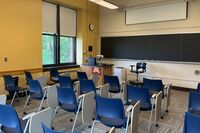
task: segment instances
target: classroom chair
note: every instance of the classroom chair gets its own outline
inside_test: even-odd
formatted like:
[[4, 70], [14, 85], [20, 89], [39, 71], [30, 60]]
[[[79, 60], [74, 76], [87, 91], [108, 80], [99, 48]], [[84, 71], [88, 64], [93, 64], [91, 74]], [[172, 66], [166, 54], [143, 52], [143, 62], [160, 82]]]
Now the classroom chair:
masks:
[[[67, 88], [57, 87], [57, 96], [58, 100], [57, 106], [54, 112], [52, 124], [58, 109], [60, 108], [68, 112], [72, 112], [76, 114], [72, 128], [72, 132], [74, 131], [76, 122], [80, 111], [80, 107], [82, 110], [82, 122], [84, 123], [92, 121], [94, 108], [94, 92], [92, 92], [82, 95], [79, 96], [78, 99], [76, 98], [75, 93], [73, 88]], [[49, 91], [52, 90], [51, 94], [54, 95], [53, 92], [53, 90], [49, 88]], [[51, 105], [55, 107], [56, 103], [54, 103]]]
[[77, 72], [77, 78], [79, 81], [82, 80], [88, 80], [88, 78], [86, 72]]
[[183, 133], [199, 133], [200, 129], [199, 122], [200, 124], [200, 116], [198, 115], [193, 114], [189, 112], [186, 112], [185, 114], [184, 125], [183, 129]]
[[151, 79], [143, 78], [143, 85], [144, 83], [143, 87], [149, 89], [150, 93], [152, 94], [157, 93], [161, 91], [163, 91], [164, 94], [164, 87], [162, 81], [162, 80], [155, 79]]
[[28, 121], [30, 117], [28, 116], [27, 116], [24, 118], [23, 119], [19, 118], [17, 113], [14, 108], [10, 105], [1, 105], [0, 103], [0, 122], [2, 126], [1, 127], [1, 131], [5, 132], [6, 133], [26, 133], [28, 125], [28, 124], [27, 120]]
[[36, 100], [40, 100], [41, 101], [38, 109], [38, 113], [42, 108], [42, 106], [46, 96], [47, 92], [47, 90], [48, 86], [44, 88], [41, 87], [40, 83], [36, 80], [29, 80], [29, 87], [30, 91], [29, 96], [28, 96], [24, 106], [24, 113], [22, 114], [26, 114], [26, 108], [27, 104], [29, 104], [30, 97], [31, 98]]
[[67, 88], [73, 88], [73, 86], [74, 88], [73, 83], [70, 77], [68, 76], [59, 76], [59, 83], [60, 87]]
[[[128, 133], [129, 121], [135, 118], [133, 118], [134, 117], [130, 115], [132, 114], [131, 111], [135, 108], [140, 108], [140, 102], [138, 101], [134, 106], [132, 105], [129, 106], [126, 110], [128, 114], [127, 118], [125, 115], [124, 107], [123, 103], [121, 99], [112, 99], [106, 98], [96, 95], [96, 119], [93, 123], [91, 131], [91, 133], [93, 133], [93, 130], [96, 122], [100, 122], [107, 127], [112, 127], [125, 129], [125, 133]], [[140, 117], [138, 115], [136, 116], [135, 114], [135, 117], [138, 121], [138, 118], [136, 117]], [[139, 113], [139, 109], [138, 110]]]
[[199, 103], [200, 99], [200, 93], [194, 92], [190, 92], [189, 95], [188, 110], [190, 113], [193, 113], [197, 115], [200, 115], [200, 101]]
[[50, 77], [51, 81], [56, 82], [54, 83], [58, 83], [59, 80], [58, 75], [59, 77], [59, 73], [57, 69], [50, 69]]
[[123, 92], [126, 82], [127, 81], [122, 81], [121, 85], [117, 76], [104, 75], [104, 84], [110, 83], [109, 84], [110, 86], [109, 90], [110, 96], [111, 98], [111, 93], [119, 93]]
[[25, 88], [21, 88], [16, 85], [14, 80], [12, 76], [10, 75], [3, 75], [4, 83], [5, 87], [5, 91], [6, 89], [9, 93], [10, 94], [14, 93], [10, 104], [12, 105], [15, 99], [16, 96], [17, 98], [19, 93], [24, 93], [25, 91], [27, 97], [27, 90]]
[[97, 88], [95, 86], [93, 81], [91, 80], [80, 80], [79, 83], [80, 83], [80, 87], [78, 93], [80, 93], [80, 95], [88, 93], [92, 91], [96, 94], [97, 94], [96, 90]]
[[126, 104], [129, 105], [138, 101], [142, 102], [141, 103], [140, 110], [143, 111], [149, 111], [151, 112], [149, 121], [148, 132], [150, 131], [151, 123], [154, 109], [155, 111], [155, 119], [156, 127], [158, 127], [158, 120], [160, 119], [161, 115], [161, 109], [162, 95], [162, 91], [161, 91], [157, 94], [155, 94], [150, 97], [149, 92], [150, 91], [146, 88], [136, 87], [128, 85], [127, 86], [127, 95]]
[[28, 85], [30, 84], [28, 83], [30, 79], [33, 80], [32, 74], [28, 71], [24, 71], [25, 75], [26, 83]]

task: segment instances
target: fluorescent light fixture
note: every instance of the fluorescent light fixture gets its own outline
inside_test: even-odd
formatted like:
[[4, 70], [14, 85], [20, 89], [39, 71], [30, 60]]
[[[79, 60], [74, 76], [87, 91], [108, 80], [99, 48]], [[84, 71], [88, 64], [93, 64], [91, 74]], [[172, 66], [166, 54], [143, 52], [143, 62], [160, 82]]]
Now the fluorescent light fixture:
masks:
[[111, 9], [118, 9], [119, 7], [111, 3], [104, 0], [88, 0], [90, 1], [105, 7]]

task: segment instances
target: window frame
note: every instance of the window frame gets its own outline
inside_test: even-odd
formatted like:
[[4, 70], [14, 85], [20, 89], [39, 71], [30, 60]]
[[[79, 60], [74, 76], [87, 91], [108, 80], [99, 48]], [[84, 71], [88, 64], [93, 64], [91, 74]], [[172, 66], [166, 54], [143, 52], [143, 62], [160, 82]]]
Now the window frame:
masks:
[[[77, 50], [76, 52], [77, 43], [76, 45], [77, 41], [77, 10], [72, 8], [67, 7], [62, 5], [59, 5], [54, 3], [48, 2], [57, 6], [57, 15], [56, 19], [57, 23], [56, 25], [57, 29], [57, 33], [54, 33], [42, 32], [42, 38], [44, 34], [45, 35], [55, 36], [53, 37], [55, 37], [54, 48], [55, 52], [54, 50], [54, 56], [55, 64], [43, 64], [43, 60], [42, 62], [43, 68], [54, 67], [63, 67], [67, 66], [65, 67], [76, 66], [77, 64], [76, 60], [76, 56]], [[69, 36], [61, 35], [60, 32], [60, 8], [61, 6], [67, 8], [74, 10], [75, 10], [76, 14], [76, 34], [75, 38], [74, 36]], [[66, 37], [73, 38], [73, 50], [72, 48], [73, 52], [73, 61], [68, 63], [60, 63], [60, 37]], [[44, 2], [46, 2], [45, 0]]]

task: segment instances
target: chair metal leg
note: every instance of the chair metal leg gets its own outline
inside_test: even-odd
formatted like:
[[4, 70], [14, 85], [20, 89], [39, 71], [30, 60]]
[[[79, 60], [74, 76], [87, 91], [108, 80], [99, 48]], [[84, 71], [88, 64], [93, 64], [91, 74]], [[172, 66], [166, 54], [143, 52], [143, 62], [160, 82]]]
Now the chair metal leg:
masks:
[[30, 94], [27, 98], [27, 99], [24, 106], [24, 111], [23, 113], [25, 116], [26, 112], [26, 107], [29, 101], [30, 97]]
[[150, 132], [151, 122], [152, 121], [153, 109], [154, 105], [152, 104], [151, 112], [150, 117], [148, 129], [148, 133]]
[[55, 109], [52, 119], [51, 123], [51, 127], [53, 127], [53, 122], [55, 118], [57, 111], [59, 107], [58, 105]]
[[75, 119], [73, 124], [72, 131], [73, 133], [75, 126], [76, 122], [79, 114], [80, 108], [82, 104], [82, 99], [81, 99], [79, 104], [78, 109], [76, 113]]
[[130, 116], [130, 111], [128, 114], [126, 126], [125, 133], [128, 133], [128, 129]]
[[25, 126], [23, 133], [26, 133], [27, 132], [30, 121], [30, 118], [29, 118]]
[[41, 110], [43, 103], [47, 93], [47, 90], [45, 90], [43, 97], [40, 103], [40, 105], [38, 109], [38, 112]]
[[92, 125], [91, 132], [89, 133], [93, 133], [93, 131], [95, 124], [97, 121], [95, 119]]
[[15, 98], [17, 94], [17, 92], [15, 92], [12, 99], [10, 104], [12, 105]]

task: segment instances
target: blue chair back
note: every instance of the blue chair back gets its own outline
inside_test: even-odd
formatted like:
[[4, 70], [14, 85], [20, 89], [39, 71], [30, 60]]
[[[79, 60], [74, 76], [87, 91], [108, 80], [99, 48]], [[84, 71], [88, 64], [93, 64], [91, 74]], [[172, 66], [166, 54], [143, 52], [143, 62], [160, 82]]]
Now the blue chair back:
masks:
[[185, 113], [185, 117], [184, 124], [183, 133], [199, 133], [200, 131], [200, 125], [199, 127], [200, 120], [200, 116], [192, 114], [192, 113], [187, 112]]
[[76, 112], [78, 108], [78, 105], [75, 93], [73, 89], [74, 88], [69, 88], [57, 87], [58, 96], [59, 106], [63, 109], [70, 112]]
[[127, 100], [126, 98], [127, 103], [140, 101], [141, 105], [141, 110], [150, 110], [151, 108], [151, 102], [149, 92], [150, 91], [146, 88], [140, 87], [136, 87], [128, 85], [127, 86]]
[[43, 132], [46, 133], [63, 133], [65, 132], [60, 132], [50, 129], [47, 127], [42, 123]]
[[152, 79], [143, 78], [144, 87], [149, 89], [149, 91], [154, 91], [158, 92], [163, 91], [163, 85], [162, 80]]
[[200, 94], [200, 83], [198, 83], [197, 88], [197, 92], [199, 92]]
[[110, 83], [108, 84], [110, 84], [110, 88], [109, 91], [112, 92], [116, 92], [116, 93], [120, 92], [120, 85], [119, 80], [117, 76], [114, 76], [104, 75], [104, 84]]
[[[119, 128], [126, 125], [123, 125], [126, 123], [126, 119], [124, 109], [124, 107], [121, 99], [112, 99], [106, 98], [96, 95], [96, 116], [97, 120], [98, 120], [107, 126], [111, 127], [115, 126], [113, 127]], [[113, 124], [120, 121], [121, 119], [122, 123], [120, 124], [118, 123], [117, 125]], [[115, 121], [114, 123], [110, 123], [109, 120]], [[107, 120], [109, 121], [106, 121]]]
[[27, 83], [28, 85], [29, 80], [33, 80], [33, 78], [30, 72], [26, 71], [25, 72], [24, 71]]
[[17, 113], [14, 108], [10, 105], [0, 105], [0, 123], [3, 124], [1, 125], [9, 128], [13, 128], [17, 129], [18, 133], [22, 133], [23, 131], [23, 129], [22, 129], [20, 121]]
[[190, 92], [189, 97], [188, 110], [195, 110], [193, 109], [198, 110], [200, 111], [200, 93], [194, 92]]
[[50, 72], [50, 77], [58, 77], [59, 75], [59, 73], [57, 69], [51, 69]]
[[15, 83], [15, 82], [11, 75], [3, 75], [4, 80], [4, 84], [6, 88], [16, 86]]
[[82, 80], [88, 80], [88, 78], [86, 72], [77, 72], [77, 77], [79, 81]]
[[94, 84], [93, 80], [80, 80], [80, 93], [83, 94], [90, 93], [88, 92], [94, 91], [96, 95], [96, 88]]
[[32, 96], [33, 98], [41, 100], [43, 97], [43, 91], [41, 86], [39, 82], [37, 81], [39, 80], [31, 80], [30, 78], [29, 82], [29, 86], [31, 98]]
[[60, 87], [69, 88], [73, 88], [73, 83], [70, 77], [68, 76], [59, 76], [59, 81]]

